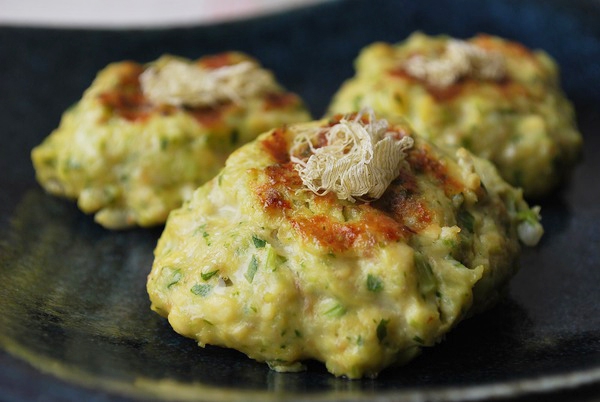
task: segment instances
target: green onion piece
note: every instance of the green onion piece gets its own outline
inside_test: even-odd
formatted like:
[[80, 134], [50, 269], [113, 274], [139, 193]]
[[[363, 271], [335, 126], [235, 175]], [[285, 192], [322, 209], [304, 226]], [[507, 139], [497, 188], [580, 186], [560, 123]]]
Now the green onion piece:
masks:
[[527, 210], [522, 210], [517, 213], [517, 218], [519, 222], [527, 222], [531, 224], [535, 224], [539, 223], [539, 210], [535, 209], [525, 209]]
[[258, 269], [258, 261], [255, 255], [252, 255], [252, 257], [248, 266], [248, 268], [245, 274], [245, 276], [249, 283], [252, 283], [255, 275]]
[[274, 271], [281, 265], [287, 261], [287, 258], [278, 254], [272, 246], [269, 246], [268, 248], [265, 265], [270, 271]]
[[167, 285], [167, 289], [169, 289], [180, 281], [182, 277], [181, 271], [179, 270], [177, 270], [173, 272], [171, 280]]
[[421, 253], [417, 252], [414, 255], [414, 262], [417, 272], [419, 279], [419, 287], [423, 295], [426, 295], [437, 288], [436, 280], [432, 270], [431, 266], [424, 256]]
[[324, 312], [324, 315], [330, 317], [339, 317], [345, 314], [346, 310], [345, 307], [340, 304], [336, 304], [335, 306]]
[[194, 235], [196, 235], [199, 233], [201, 233], [203, 238], [205, 239], [207, 245], [210, 246], [211, 244], [209, 237], [210, 237], [209, 233], [206, 230], [206, 224], [202, 224], [194, 231]]
[[376, 331], [377, 337], [380, 342], [382, 342], [385, 337], [386, 339], [387, 333], [387, 325], [389, 322], [389, 320], [383, 319], [382, 318], [377, 326]]
[[383, 282], [381, 278], [377, 276], [370, 274], [368, 274], [367, 279], [367, 289], [372, 292], [376, 293], [381, 291], [382, 289], [383, 291]]
[[205, 281], [209, 280], [211, 278], [219, 272], [219, 270], [214, 270], [216, 271], [213, 271], [205, 273], [201, 273], [201, 278]]
[[160, 149], [165, 151], [169, 144], [169, 139], [167, 138], [162, 137], [161, 139], [160, 137]]
[[204, 297], [208, 295], [210, 292], [212, 288], [212, 286], [207, 284], [196, 284], [191, 288], [191, 292], [195, 294], [196, 295]]
[[252, 235], [252, 240], [256, 248], [261, 248], [265, 247], [266, 243], [266, 241], [257, 237], [253, 236]]
[[459, 209], [457, 219], [460, 227], [465, 229], [472, 233], [473, 233], [475, 220], [474, 216], [466, 210], [464, 209]]

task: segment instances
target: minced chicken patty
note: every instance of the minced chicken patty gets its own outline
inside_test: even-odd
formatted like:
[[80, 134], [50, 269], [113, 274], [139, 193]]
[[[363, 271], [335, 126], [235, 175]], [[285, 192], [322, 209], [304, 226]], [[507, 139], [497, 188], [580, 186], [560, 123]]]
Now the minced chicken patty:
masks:
[[[278, 371], [298, 371], [306, 358], [322, 361], [333, 375], [352, 378], [373, 377], [389, 365], [413, 359], [423, 347], [433, 346], [461, 320], [494, 304], [517, 269], [520, 241], [534, 246], [542, 235], [537, 209], [530, 209], [519, 191], [503, 181], [491, 164], [462, 149], [448, 153], [416, 135], [406, 123], [384, 123], [372, 114], [362, 112], [273, 129], [232, 153], [219, 175], [199, 188], [183, 206], [171, 213], [155, 251], [155, 259], [147, 284], [153, 310], [167, 318], [176, 332], [196, 340], [202, 346], [209, 344], [236, 349]], [[373, 126], [381, 130], [379, 140], [400, 144], [402, 155], [388, 166], [395, 174], [380, 198], [371, 197], [367, 191], [353, 193], [352, 199], [326, 184], [327, 169], [320, 175], [322, 188], [311, 190], [300, 173], [319, 149], [338, 146], [332, 132], [344, 139]], [[387, 159], [362, 162], [375, 170], [385, 168]], [[336, 182], [355, 191], [361, 183], [341, 178]], [[339, 158], [348, 154], [348, 147], [339, 147]]]
[[479, 35], [467, 40], [459, 40], [446, 36], [429, 36], [416, 32], [403, 42], [397, 44], [375, 43], [363, 49], [355, 62], [356, 74], [342, 85], [334, 97], [329, 110], [331, 114], [371, 107], [382, 116], [392, 119], [398, 116], [406, 117], [417, 132], [440, 146], [464, 147], [481, 157], [491, 160], [505, 179], [515, 186], [522, 187], [526, 197], [540, 197], [548, 194], [560, 184], [578, 159], [582, 138], [577, 129], [573, 107], [561, 90], [557, 65], [544, 51], [533, 51], [518, 43], [487, 35]]
[[268, 129], [282, 124], [310, 120], [309, 114], [300, 98], [280, 87], [270, 72], [261, 68], [253, 58], [239, 52], [228, 52], [201, 58], [193, 62], [179, 57], [166, 56], [146, 65], [128, 61], [111, 64], [101, 71], [79, 102], [65, 112], [58, 128], [31, 152], [38, 181], [49, 193], [77, 200], [80, 209], [95, 216], [96, 221], [107, 228], [115, 229], [162, 224], [171, 210], [178, 207], [195, 189], [218, 173], [230, 152]]

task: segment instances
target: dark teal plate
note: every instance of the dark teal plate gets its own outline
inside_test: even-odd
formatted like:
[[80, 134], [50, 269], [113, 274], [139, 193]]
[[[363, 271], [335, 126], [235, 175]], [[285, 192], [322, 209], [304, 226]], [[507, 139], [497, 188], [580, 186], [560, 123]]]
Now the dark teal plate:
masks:
[[[473, 0], [421, 1], [348, 0], [331, 2], [279, 15], [212, 26], [149, 30], [104, 30], [0, 28], [0, 262], [0, 401], [98, 401], [158, 398], [194, 400], [331, 400], [368, 401], [482, 400], [498, 397], [521, 401], [539, 396], [552, 401], [592, 401], [600, 395], [600, 1]], [[102, 229], [69, 202], [46, 195], [36, 183], [28, 152], [57, 126], [61, 113], [79, 98], [98, 70], [110, 62], [125, 59], [149, 61], [166, 52], [192, 58], [229, 49], [247, 51], [273, 70], [287, 87], [301, 94], [318, 117], [341, 82], [353, 74], [352, 62], [361, 47], [377, 40], [397, 42], [415, 30], [466, 37], [482, 31], [502, 36], [548, 51], [561, 65], [564, 88], [576, 107], [585, 142], [584, 157], [568, 186], [541, 202], [546, 235], [538, 248], [523, 253], [522, 269], [511, 285], [508, 297], [493, 310], [461, 323], [441, 345], [428, 350], [407, 366], [385, 370], [377, 379], [353, 381], [331, 377], [319, 363], [309, 361], [307, 373], [279, 374], [237, 352], [214, 347], [198, 348], [193, 341], [174, 334], [166, 321], [150, 311], [145, 282], [160, 229], [113, 232]]]

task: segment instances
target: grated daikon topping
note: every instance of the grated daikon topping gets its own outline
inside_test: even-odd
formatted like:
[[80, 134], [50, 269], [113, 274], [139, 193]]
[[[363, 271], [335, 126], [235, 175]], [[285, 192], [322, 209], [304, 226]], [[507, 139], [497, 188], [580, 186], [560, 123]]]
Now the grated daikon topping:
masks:
[[[382, 196], [389, 185], [399, 174], [402, 163], [406, 156], [405, 151], [413, 146], [414, 140], [407, 136], [398, 139], [397, 133], [388, 130], [388, 123], [386, 119], [376, 120], [372, 109], [359, 112], [351, 121], [347, 115], [333, 126], [325, 128], [313, 128], [298, 134], [290, 151], [291, 159], [305, 186], [319, 196], [333, 191], [338, 198], [354, 202], [356, 198], [363, 199], [376, 199]], [[321, 135], [325, 135], [326, 145], [316, 148], [314, 144]], [[299, 157], [307, 148], [312, 152], [308, 159]], [[362, 123], [361, 118], [364, 113], [369, 113], [368, 123]]]
[[143, 93], [150, 100], [156, 103], [178, 106], [207, 106], [222, 102], [227, 102], [231, 101], [239, 104], [251, 97], [270, 91], [276, 91], [280, 89], [271, 73], [264, 69], [254, 62], [247, 61], [214, 69], [204, 68], [194, 63], [171, 57], [160, 60], [146, 69], [140, 77], [140, 81]]
[[470, 77], [487, 80], [498, 80], [504, 77], [506, 73], [506, 62], [504, 56], [498, 52], [485, 50], [475, 45], [462, 40], [449, 39], [443, 52], [433, 57], [426, 57], [422, 55], [413, 56], [405, 62], [404, 67], [405, 71], [412, 76], [423, 80], [434, 86], [441, 87], [446, 87], [465, 77]]

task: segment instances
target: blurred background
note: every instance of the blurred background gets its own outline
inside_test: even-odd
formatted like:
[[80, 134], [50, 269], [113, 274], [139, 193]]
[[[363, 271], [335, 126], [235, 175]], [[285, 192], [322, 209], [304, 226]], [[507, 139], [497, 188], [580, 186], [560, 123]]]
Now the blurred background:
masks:
[[151, 27], [213, 23], [247, 18], [305, 6], [328, 0], [132, 0], [0, 0], [0, 25], [18, 25], [52, 27], [58, 26], [107, 28], [134, 27]]

